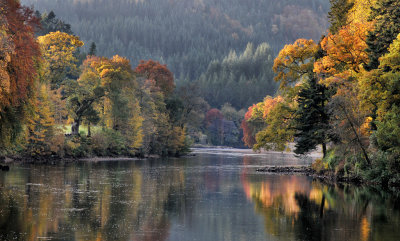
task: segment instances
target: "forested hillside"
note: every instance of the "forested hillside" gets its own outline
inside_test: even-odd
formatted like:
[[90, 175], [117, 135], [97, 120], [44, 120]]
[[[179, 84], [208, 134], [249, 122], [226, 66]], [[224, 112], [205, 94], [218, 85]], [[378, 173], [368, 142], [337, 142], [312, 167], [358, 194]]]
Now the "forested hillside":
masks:
[[274, 74], [272, 70], [273, 62], [274, 57], [270, 47], [267, 43], [263, 43], [258, 46], [252, 44], [248, 44], [243, 52], [236, 53], [236, 51], [231, 51], [228, 56], [224, 57], [221, 61], [215, 60], [211, 62], [206, 72], [201, 75], [197, 83], [201, 90], [201, 94], [208, 103], [212, 106], [218, 107], [222, 104], [229, 103], [234, 107], [238, 109], [244, 108], [257, 101], [262, 100], [266, 93], [272, 95], [276, 93], [276, 84], [273, 79]]
[[[154, 59], [166, 64], [175, 75], [178, 80], [186, 79], [195, 80], [205, 71], [212, 60], [222, 60], [232, 49], [240, 53], [250, 41], [256, 46], [264, 42], [268, 43], [275, 54], [287, 43], [291, 43], [298, 38], [311, 38], [317, 41], [327, 28], [327, 21], [326, 17], [329, 7], [329, 0], [183, 0], [45, 0], [22, 0], [23, 4], [34, 7], [42, 12], [49, 12], [53, 10], [57, 16], [71, 25], [72, 31], [86, 43], [96, 42], [99, 56], [111, 57], [116, 54], [126, 57], [135, 65], [141, 59]], [[83, 47], [87, 51], [89, 46]]]

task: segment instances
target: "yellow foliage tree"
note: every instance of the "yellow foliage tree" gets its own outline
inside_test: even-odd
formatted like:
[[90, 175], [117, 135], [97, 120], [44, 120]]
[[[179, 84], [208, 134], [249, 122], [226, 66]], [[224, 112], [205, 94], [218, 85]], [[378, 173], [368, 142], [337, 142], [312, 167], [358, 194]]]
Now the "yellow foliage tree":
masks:
[[38, 88], [37, 95], [32, 106], [33, 109], [31, 117], [28, 122], [27, 127], [27, 133], [26, 138], [28, 153], [35, 157], [49, 155], [53, 153], [58, 153], [62, 150], [63, 142], [63, 135], [55, 125], [55, 121], [53, 117], [53, 112], [50, 101], [48, 95], [49, 90], [47, 86], [41, 83]]
[[299, 39], [293, 44], [287, 45], [280, 51], [279, 55], [275, 58], [274, 62], [273, 69], [276, 74], [275, 81], [280, 82], [280, 89], [283, 90], [301, 81], [306, 74], [312, 73], [313, 67], [313, 61], [311, 61], [315, 54], [318, 49], [318, 45], [313, 42], [313, 40]]
[[347, 15], [347, 24], [363, 24], [369, 21], [369, 17], [371, 13], [371, 6], [374, 6], [377, 1], [378, 0], [351, 0], [349, 1], [353, 3], [353, 6], [349, 11]]
[[62, 32], [56, 31], [58, 32], [52, 32], [44, 36], [39, 36], [38, 41], [41, 46], [43, 58], [44, 58], [44, 71], [41, 75], [42, 79], [48, 79], [52, 85], [52, 89], [58, 88], [67, 77], [67, 75], [78, 75], [77, 60], [74, 54], [76, 52], [77, 48], [83, 46], [84, 44], [78, 37]]
[[131, 117], [129, 120], [127, 131], [126, 130], [129, 144], [130, 147], [136, 150], [141, 148], [143, 141], [143, 132], [142, 127], [144, 118], [140, 115], [140, 109], [139, 102], [137, 102], [133, 104], [131, 111]]

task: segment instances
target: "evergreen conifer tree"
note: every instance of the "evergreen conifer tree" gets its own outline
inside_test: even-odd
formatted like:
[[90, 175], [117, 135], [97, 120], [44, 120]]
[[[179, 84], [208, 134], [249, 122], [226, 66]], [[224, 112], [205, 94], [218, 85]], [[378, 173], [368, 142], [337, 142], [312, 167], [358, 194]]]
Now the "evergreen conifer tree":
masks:
[[331, 95], [329, 89], [323, 85], [317, 83], [317, 78], [314, 75], [307, 80], [303, 89], [299, 92], [297, 101], [298, 103], [298, 108], [296, 112], [295, 124], [294, 127], [296, 131], [295, 138], [297, 138], [294, 152], [297, 154], [304, 154], [315, 149], [320, 144], [322, 145], [324, 158], [326, 155], [326, 144], [329, 138], [328, 132], [330, 128], [329, 123], [329, 115], [325, 106]]
[[333, 34], [335, 34], [340, 28], [346, 24], [348, 11], [353, 7], [354, 3], [350, 2], [348, 1], [350, 0], [330, 0], [331, 6], [331, 8], [328, 14], [328, 17], [331, 24], [329, 31]]
[[376, 7], [372, 7], [371, 20], [376, 20], [375, 27], [373, 31], [369, 33], [367, 40], [367, 44], [368, 46], [367, 50], [369, 57], [370, 62], [367, 64], [366, 68], [369, 70], [378, 68], [379, 64], [379, 58], [387, 52], [390, 45], [400, 32], [400, 1], [396, 0], [382, 0], [377, 2]]
[[97, 52], [97, 48], [95, 42], [92, 42], [90, 46], [89, 52], [88, 55], [93, 56], [95, 56]]

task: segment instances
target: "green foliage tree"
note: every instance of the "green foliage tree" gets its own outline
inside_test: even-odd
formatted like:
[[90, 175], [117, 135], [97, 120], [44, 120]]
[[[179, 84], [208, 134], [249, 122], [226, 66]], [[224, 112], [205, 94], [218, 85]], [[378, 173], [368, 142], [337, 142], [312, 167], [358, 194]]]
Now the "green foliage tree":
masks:
[[95, 56], [97, 52], [97, 47], [95, 43], [96, 42], [92, 42], [90, 46], [90, 48], [88, 54], [88, 55], [93, 56]]
[[64, 86], [65, 96], [67, 99], [67, 106], [70, 114], [74, 121], [71, 127], [71, 135], [79, 135], [79, 129], [83, 118], [87, 117], [87, 121], [93, 121], [98, 118], [98, 114], [93, 107], [95, 103], [99, 101], [105, 95], [105, 91], [102, 85], [101, 79], [99, 75], [96, 71], [91, 65], [92, 62], [97, 61], [93, 59], [88, 59], [84, 65], [85, 66], [82, 74], [78, 80], [70, 80], [65, 82]]
[[369, 63], [365, 66], [368, 70], [375, 69], [379, 67], [379, 58], [388, 52], [389, 45], [390, 45], [400, 32], [400, 2], [396, 0], [381, 0], [376, 2], [376, 6], [372, 6], [372, 11], [370, 19], [375, 21], [374, 28], [375, 29], [368, 34], [367, 43], [368, 47], [366, 51], [367, 51], [369, 59]]
[[36, 35], [39, 36], [43, 36], [48, 34], [52, 32], [56, 32], [58, 31], [73, 35], [73, 33], [71, 29], [71, 25], [66, 23], [63, 21], [57, 18], [56, 17], [55, 13], [51, 10], [49, 14], [45, 13], [42, 14], [38, 11], [35, 12], [36, 17], [40, 19], [40, 21], [41, 27], [37, 30]]

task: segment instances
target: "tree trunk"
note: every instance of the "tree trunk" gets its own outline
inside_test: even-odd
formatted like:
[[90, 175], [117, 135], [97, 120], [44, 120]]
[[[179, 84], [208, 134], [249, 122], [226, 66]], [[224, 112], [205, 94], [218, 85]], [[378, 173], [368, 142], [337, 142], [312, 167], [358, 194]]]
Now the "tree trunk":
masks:
[[340, 106], [344, 112], [347, 120], [348, 120], [351, 127], [356, 137], [356, 139], [363, 153], [365, 159], [368, 165], [372, 164], [368, 156], [367, 152], [364, 147], [361, 140], [353, 123], [351, 120], [349, 115], [348, 115], [346, 110], [345, 107], [341, 106]]
[[87, 137], [91, 137], [91, 125], [89, 121], [88, 123], [88, 132]]
[[71, 126], [71, 134], [74, 135], [79, 135], [80, 119], [75, 119]]
[[322, 143], [323, 158], [325, 158], [327, 153], [327, 149], [325, 141]]

